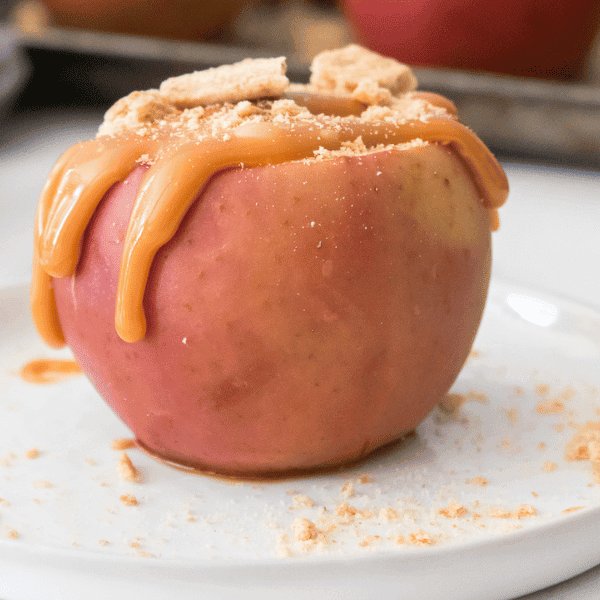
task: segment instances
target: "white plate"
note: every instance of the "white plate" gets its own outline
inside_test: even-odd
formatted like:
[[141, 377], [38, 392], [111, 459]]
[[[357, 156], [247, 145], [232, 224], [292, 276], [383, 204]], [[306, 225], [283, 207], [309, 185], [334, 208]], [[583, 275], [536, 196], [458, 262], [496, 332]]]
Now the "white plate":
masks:
[[[131, 435], [82, 376], [40, 387], [19, 378], [18, 369], [30, 359], [69, 354], [49, 351], [38, 339], [31, 325], [25, 286], [0, 291], [0, 498], [0, 597], [4, 600], [95, 598], [255, 598], [434, 599], [480, 600], [510, 598], [560, 581], [600, 563], [600, 485], [595, 484], [589, 461], [566, 462], [565, 448], [580, 423], [600, 420], [600, 311], [573, 302], [495, 280], [473, 354], [452, 390], [468, 397], [458, 413], [448, 416], [437, 408], [418, 429], [416, 437], [345, 472], [271, 483], [233, 483], [171, 469], [135, 449], [127, 452], [144, 477], [142, 484], [120, 480], [116, 469], [120, 453], [109, 448], [113, 439]], [[328, 544], [296, 541], [291, 523], [304, 517], [323, 529], [320, 517], [335, 527], [328, 533]], [[565, 404], [562, 413], [542, 414], [535, 408], [542, 402], [559, 398]], [[335, 510], [344, 503], [364, 512], [344, 522]], [[468, 512], [452, 519], [439, 513], [453, 502]], [[536, 508], [536, 516], [512, 516], [521, 504]], [[305, 495], [315, 502], [313, 507], [295, 506], [294, 495]], [[138, 506], [128, 506], [119, 500], [124, 493], [136, 496]], [[25, 452], [38, 447], [39, 458], [26, 459]], [[486, 478], [488, 486], [472, 483], [475, 477]], [[360, 483], [362, 474], [368, 474], [372, 482]], [[556, 463], [556, 470], [545, 470], [546, 463]], [[353, 492], [342, 487], [353, 481]]]

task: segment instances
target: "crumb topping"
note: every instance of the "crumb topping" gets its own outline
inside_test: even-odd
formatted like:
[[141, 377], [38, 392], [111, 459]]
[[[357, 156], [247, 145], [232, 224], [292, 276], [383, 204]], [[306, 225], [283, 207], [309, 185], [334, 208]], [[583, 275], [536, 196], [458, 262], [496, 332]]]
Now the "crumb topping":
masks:
[[235, 103], [245, 100], [252, 100], [260, 98], [280, 96], [287, 87], [289, 83], [286, 73], [286, 61], [284, 57], [279, 58], [247, 59], [232, 65], [225, 65], [168, 79], [161, 84], [160, 93], [179, 108], [191, 108], [199, 106], [206, 106], [217, 103]]
[[385, 99], [390, 100], [391, 96], [414, 90], [417, 84], [416, 79], [409, 67], [390, 58], [386, 58], [355, 44], [351, 44], [341, 49], [322, 52], [314, 60], [311, 66], [311, 73], [310, 83], [316, 90], [338, 94], [352, 94], [354, 98], [369, 104], [377, 104]]
[[[252, 59], [167, 79], [156, 89], [134, 92], [119, 101], [108, 110], [98, 132], [98, 137], [131, 134], [142, 136], [155, 136], [166, 130], [181, 136], [182, 140], [227, 140], [243, 126], [245, 135], [260, 135], [260, 124], [272, 123], [291, 129], [298, 127], [339, 129], [342, 125], [358, 122], [398, 125], [410, 120], [426, 121], [433, 116], [446, 115], [446, 109], [410, 92], [416, 87], [416, 81], [409, 67], [354, 45], [339, 50], [324, 52], [316, 57], [311, 68], [312, 74], [309, 85], [290, 84], [286, 74], [286, 58]], [[329, 114], [314, 114], [303, 105], [299, 95], [331, 95], [334, 104], [340, 98], [355, 102], [361, 112], [342, 117]], [[370, 148], [359, 138], [333, 153], [320, 149], [315, 152], [315, 159], [364, 154], [369, 151], [379, 151], [384, 147]], [[149, 163], [148, 157], [140, 157], [139, 162]], [[408, 145], [424, 145], [420, 139]]]

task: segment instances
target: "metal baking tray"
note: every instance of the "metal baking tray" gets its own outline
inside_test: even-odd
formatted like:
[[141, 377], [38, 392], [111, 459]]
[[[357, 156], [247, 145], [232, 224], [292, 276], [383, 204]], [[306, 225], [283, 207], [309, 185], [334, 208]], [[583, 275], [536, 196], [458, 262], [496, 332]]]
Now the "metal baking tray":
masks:
[[[538, 159], [568, 165], [577, 165], [593, 169], [600, 169], [600, 85], [577, 83], [564, 83], [480, 73], [424, 68], [415, 68], [420, 89], [440, 93], [456, 102], [462, 121], [471, 127], [496, 153], [516, 158]], [[32, 75], [20, 99], [19, 108], [62, 106], [107, 106], [132, 90], [156, 87], [164, 78], [194, 70], [235, 62], [249, 56], [275, 56], [281, 53], [269, 48], [248, 48], [232, 45], [181, 42], [127, 35], [103, 33], [64, 28], [48, 27], [37, 33], [20, 35], [20, 47], [32, 65]], [[288, 56], [288, 74], [294, 82], [307, 82], [309, 75], [308, 65], [293, 56]]]

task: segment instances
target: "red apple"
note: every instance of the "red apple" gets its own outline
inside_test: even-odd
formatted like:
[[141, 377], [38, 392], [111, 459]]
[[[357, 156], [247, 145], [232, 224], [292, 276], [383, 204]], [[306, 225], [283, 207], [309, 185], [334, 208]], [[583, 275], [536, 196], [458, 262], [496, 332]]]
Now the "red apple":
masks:
[[135, 196], [146, 167], [140, 166], [108, 192], [87, 227], [75, 275], [53, 280], [61, 326], [79, 364], [106, 400], [149, 451], [182, 464], [233, 474], [266, 474], [328, 466], [356, 459], [412, 430], [451, 387], [469, 351], [484, 308], [490, 268], [490, 211], [483, 207], [472, 177], [453, 150], [433, 144], [346, 157], [220, 172], [211, 179], [183, 220], [174, 238], [155, 255], [144, 298], [147, 332], [143, 340], [131, 343], [121, 340], [114, 329], [115, 299], [124, 236]]
[[473, 0], [343, 0], [343, 8], [359, 42], [375, 51], [409, 64], [481, 70], [517, 75], [561, 79], [571, 79], [579, 76], [594, 37], [600, 26], [600, 4], [595, 0]]

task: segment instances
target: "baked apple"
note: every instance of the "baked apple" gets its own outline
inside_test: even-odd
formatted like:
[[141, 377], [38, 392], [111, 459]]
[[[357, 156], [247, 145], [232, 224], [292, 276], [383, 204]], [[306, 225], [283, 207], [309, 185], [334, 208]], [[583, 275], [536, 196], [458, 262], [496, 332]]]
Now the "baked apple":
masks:
[[140, 445], [159, 457], [191, 467], [236, 475], [271, 475], [333, 466], [358, 459], [413, 430], [450, 388], [470, 350], [484, 308], [490, 268], [490, 232], [508, 189], [502, 170], [476, 136], [457, 121], [447, 100], [413, 92], [414, 80], [408, 68], [354, 46], [317, 57], [311, 85], [289, 86], [283, 59], [254, 60], [166, 81], [159, 90], [137, 93], [119, 102], [108, 113], [96, 139], [69, 150], [52, 171], [38, 207], [32, 303], [37, 329], [52, 346], [68, 343], [81, 367], [107, 402], [133, 431]]

